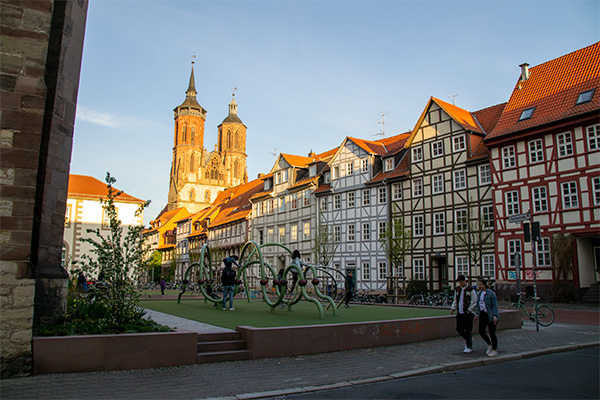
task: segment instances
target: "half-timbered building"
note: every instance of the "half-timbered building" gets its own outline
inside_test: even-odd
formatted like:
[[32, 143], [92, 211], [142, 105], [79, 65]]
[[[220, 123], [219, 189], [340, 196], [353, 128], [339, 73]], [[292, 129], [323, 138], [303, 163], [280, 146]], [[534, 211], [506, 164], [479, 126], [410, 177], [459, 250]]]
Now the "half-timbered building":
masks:
[[[572, 279], [576, 288], [585, 288], [599, 281], [600, 266], [600, 42], [531, 68], [526, 64], [521, 65], [521, 73], [497, 126], [484, 142], [490, 148], [492, 185], [494, 190], [493, 203], [496, 216], [495, 237], [497, 252], [495, 259], [500, 291], [514, 292], [517, 262], [523, 267], [521, 278], [531, 289], [534, 261], [541, 295], [545, 297], [554, 278], [551, 243], [554, 234], [569, 234], [575, 237], [573, 257]], [[509, 223], [509, 217], [529, 212], [532, 220], [540, 223], [541, 237], [534, 257], [530, 243], [525, 243], [522, 223]]]

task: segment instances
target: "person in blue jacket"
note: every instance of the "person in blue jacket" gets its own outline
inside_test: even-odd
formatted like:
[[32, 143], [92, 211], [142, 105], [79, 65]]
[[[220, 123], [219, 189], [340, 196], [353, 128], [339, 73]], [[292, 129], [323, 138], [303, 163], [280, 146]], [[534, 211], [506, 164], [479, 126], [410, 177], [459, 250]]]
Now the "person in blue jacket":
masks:
[[[477, 305], [477, 316], [479, 319], [479, 333], [488, 346], [486, 353], [489, 357], [494, 357], [498, 355], [498, 341], [495, 333], [499, 317], [497, 297], [494, 292], [488, 288], [487, 280], [481, 278], [478, 282]], [[489, 338], [486, 332], [486, 327], [489, 331]]]

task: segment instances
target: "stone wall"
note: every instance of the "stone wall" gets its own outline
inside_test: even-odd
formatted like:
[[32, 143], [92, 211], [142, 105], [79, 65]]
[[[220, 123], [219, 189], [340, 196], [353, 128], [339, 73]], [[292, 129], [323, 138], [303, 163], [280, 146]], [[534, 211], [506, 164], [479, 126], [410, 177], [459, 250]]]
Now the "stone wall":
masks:
[[2, 39], [0, 43], [0, 122], [0, 342], [2, 377], [25, 373], [31, 369], [31, 349], [34, 314], [38, 321], [49, 320], [64, 312], [66, 273], [60, 266], [69, 169], [87, 6], [87, 0], [0, 0]]

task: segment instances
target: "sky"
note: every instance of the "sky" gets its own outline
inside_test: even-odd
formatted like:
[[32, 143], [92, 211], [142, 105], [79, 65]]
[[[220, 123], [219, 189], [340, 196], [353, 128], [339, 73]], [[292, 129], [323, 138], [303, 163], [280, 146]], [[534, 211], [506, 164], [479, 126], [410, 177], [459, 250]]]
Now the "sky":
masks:
[[226, 118], [234, 87], [239, 116], [247, 127], [247, 168], [249, 180], [270, 171], [279, 152], [305, 156], [312, 150], [318, 154], [339, 146], [346, 136], [375, 140], [412, 130], [431, 95], [472, 112], [507, 101], [519, 76], [522, 62], [534, 66], [600, 41], [600, 1], [427, 1], [307, 1], [89, 0], [71, 164], [71, 172], [104, 180], [107, 171], [117, 179], [116, 187], [136, 197], [153, 201], [143, 216], [147, 225], [167, 203], [174, 131], [173, 109], [184, 101], [193, 59], [198, 103], [208, 111], [205, 125], [204, 148], [213, 150], [217, 139], [217, 126]]

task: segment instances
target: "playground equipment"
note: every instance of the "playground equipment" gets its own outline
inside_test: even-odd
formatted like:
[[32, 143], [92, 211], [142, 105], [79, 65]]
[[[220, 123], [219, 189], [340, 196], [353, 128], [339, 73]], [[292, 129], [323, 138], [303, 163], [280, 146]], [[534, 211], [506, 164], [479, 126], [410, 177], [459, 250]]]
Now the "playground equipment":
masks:
[[[281, 247], [292, 256], [292, 252], [287, 247], [278, 243], [267, 243], [259, 246], [255, 241], [248, 241], [243, 245], [239, 258], [239, 265], [234, 292], [234, 296], [241, 291], [242, 283], [246, 294], [247, 301], [250, 302], [252, 297], [252, 286], [256, 287], [256, 283], [260, 284], [260, 290], [263, 300], [271, 309], [272, 314], [277, 306], [287, 307], [289, 312], [302, 299], [315, 304], [321, 319], [325, 317], [323, 303], [327, 309], [332, 308], [334, 317], [337, 313], [337, 308], [333, 299], [320, 291], [321, 282], [318, 278], [319, 271], [322, 276], [328, 277], [327, 291], [331, 294], [337, 294], [337, 284], [334, 277], [334, 273], [343, 274], [333, 268], [308, 265], [302, 266], [293, 262], [283, 269], [283, 273], [278, 277], [276, 270], [273, 266], [263, 260], [262, 249], [271, 246]], [[197, 272], [199, 288], [206, 301], [217, 304], [222, 302], [223, 297], [212, 291], [213, 285], [216, 280], [219, 269], [213, 267], [209, 246], [205, 243], [201, 249], [199, 261], [191, 263], [184, 274], [183, 285], [177, 301], [181, 303], [181, 297], [185, 292], [190, 273]]]

